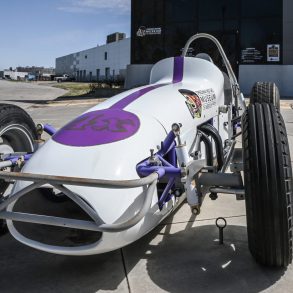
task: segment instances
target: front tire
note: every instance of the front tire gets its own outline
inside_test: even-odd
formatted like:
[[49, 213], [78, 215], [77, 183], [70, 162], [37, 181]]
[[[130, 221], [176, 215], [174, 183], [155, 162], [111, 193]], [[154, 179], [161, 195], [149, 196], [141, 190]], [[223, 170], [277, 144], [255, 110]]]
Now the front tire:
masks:
[[[34, 123], [30, 116], [22, 109], [14, 105], [6, 104], [0, 104], [0, 154], [7, 154], [15, 152], [26, 152], [30, 153], [34, 151], [35, 141], [37, 138], [37, 131]], [[0, 179], [0, 202], [3, 197], [5, 192], [10, 184]], [[0, 219], [0, 235], [5, 234], [7, 230], [5, 221]], [[17, 168], [13, 168], [12, 171], [18, 171]]]
[[285, 125], [282, 117], [279, 111], [271, 104], [256, 104], [250, 104], [242, 118], [243, 139], [243, 155], [245, 188], [248, 238], [249, 249], [254, 257], [259, 263], [270, 266], [285, 267], [292, 261], [292, 214], [293, 210], [292, 203], [292, 169], [288, 142]]

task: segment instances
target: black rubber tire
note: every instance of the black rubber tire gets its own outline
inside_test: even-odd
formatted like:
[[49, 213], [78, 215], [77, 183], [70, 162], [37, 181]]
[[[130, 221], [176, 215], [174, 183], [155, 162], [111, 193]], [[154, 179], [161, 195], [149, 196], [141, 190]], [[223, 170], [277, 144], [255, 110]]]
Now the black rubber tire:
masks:
[[286, 267], [292, 260], [292, 169], [288, 142], [285, 125], [282, 117], [278, 109], [271, 104], [264, 103], [262, 104], [257, 103], [255, 104], [250, 104], [242, 118], [242, 134], [245, 189], [247, 223], [248, 239], [249, 249], [256, 260], [263, 265], [281, 267]]
[[[3, 138], [9, 143], [14, 144], [14, 151], [19, 152], [32, 152], [34, 149], [35, 140], [37, 139], [37, 131], [34, 123], [30, 116], [24, 110], [17, 106], [8, 104], [0, 104], [0, 130], [1, 138]], [[19, 141], [15, 142], [4, 129], [12, 125], [14, 125], [23, 129], [27, 135], [27, 141], [22, 143], [21, 138]], [[0, 201], [1, 203], [1, 198], [9, 185], [4, 180], [0, 180]], [[0, 235], [5, 234], [7, 230], [4, 220], [0, 220]], [[13, 171], [18, 171], [14, 169]]]
[[11, 124], [19, 124], [27, 128], [28, 131], [30, 132], [33, 139], [37, 139], [37, 132], [35, 124], [30, 116], [26, 111], [19, 107], [15, 105], [9, 104], [0, 103], [0, 129], [3, 129], [6, 125]]
[[253, 87], [251, 92], [250, 101], [251, 104], [260, 103], [267, 103], [272, 104], [279, 109], [280, 109], [280, 97], [279, 90], [275, 83], [271, 82], [256, 82]]

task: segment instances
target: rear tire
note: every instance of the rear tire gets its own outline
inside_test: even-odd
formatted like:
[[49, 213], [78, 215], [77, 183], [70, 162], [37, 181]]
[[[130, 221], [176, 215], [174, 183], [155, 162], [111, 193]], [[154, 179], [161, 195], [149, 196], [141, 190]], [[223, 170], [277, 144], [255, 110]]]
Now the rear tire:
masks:
[[292, 179], [292, 169], [288, 142], [285, 125], [282, 117], [279, 111], [271, 104], [250, 104], [242, 118], [243, 142], [243, 153], [246, 205], [248, 240], [249, 248], [253, 256], [259, 263], [270, 266], [285, 267], [292, 261]]
[[[12, 152], [33, 152], [34, 150], [35, 141], [37, 138], [37, 131], [34, 123], [30, 116], [22, 109], [18, 106], [7, 104], [0, 104], [0, 136], [1, 140], [0, 145], [0, 153], [4, 154]], [[6, 181], [0, 179], [0, 201], [8, 187], [10, 183], [4, 182]], [[6, 234], [7, 229], [6, 224], [4, 220], [0, 220], [0, 235]], [[12, 171], [18, 171], [17, 168], [13, 168]]]
[[280, 109], [280, 96], [278, 88], [275, 83], [271, 82], [256, 82], [253, 87], [252, 90], [250, 98], [250, 102], [251, 104], [260, 103], [267, 103], [272, 104], [279, 109]]

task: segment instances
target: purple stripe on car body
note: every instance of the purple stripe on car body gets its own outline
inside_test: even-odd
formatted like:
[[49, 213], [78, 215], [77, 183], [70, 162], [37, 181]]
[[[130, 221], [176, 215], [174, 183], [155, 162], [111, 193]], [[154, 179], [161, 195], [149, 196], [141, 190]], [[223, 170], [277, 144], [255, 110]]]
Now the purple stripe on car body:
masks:
[[153, 90], [163, 86], [167, 84], [159, 84], [157, 85], [153, 85], [139, 90], [127, 96], [111, 106], [110, 109], [123, 109], [136, 100], [147, 93]]
[[174, 57], [174, 61], [173, 78], [173, 83], [177, 83], [182, 81], [183, 80], [184, 64], [184, 58], [182, 57]]

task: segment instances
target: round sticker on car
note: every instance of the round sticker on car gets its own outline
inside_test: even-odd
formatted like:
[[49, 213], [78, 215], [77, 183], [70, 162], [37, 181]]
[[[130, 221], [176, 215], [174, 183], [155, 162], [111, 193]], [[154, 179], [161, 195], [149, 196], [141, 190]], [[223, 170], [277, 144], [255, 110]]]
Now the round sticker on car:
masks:
[[199, 96], [195, 93], [189, 90], [182, 90], [184, 89], [178, 91], [186, 98], [185, 102], [190, 113], [193, 118], [201, 118], [202, 112], [202, 102]]

